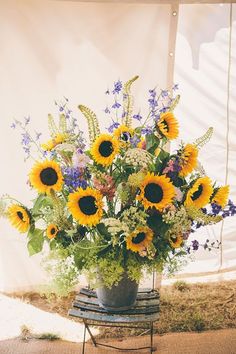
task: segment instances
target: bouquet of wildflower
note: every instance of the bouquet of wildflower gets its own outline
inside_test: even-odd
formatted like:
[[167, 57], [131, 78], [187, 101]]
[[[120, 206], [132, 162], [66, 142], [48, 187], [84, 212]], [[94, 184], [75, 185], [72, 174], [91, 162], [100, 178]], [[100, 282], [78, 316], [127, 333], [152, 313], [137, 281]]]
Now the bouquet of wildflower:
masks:
[[[189, 235], [199, 227], [220, 222], [224, 217], [236, 214], [236, 207], [228, 198], [229, 186], [219, 186], [207, 176], [198, 161], [198, 150], [211, 138], [213, 128], [209, 129], [202, 137], [191, 143], [182, 143], [173, 154], [168, 151], [168, 143], [179, 136], [179, 126], [173, 112], [179, 100], [176, 85], [169, 90], [149, 90], [148, 113], [145, 120], [140, 113], [133, 114], [133, 99], [131, 93], [131, 86], [138, 77], [135, 77], [123, 85], [120, 81], [116, 82], [112, 91], [107, 90], [106, 94], [114, 99], [113, 103], [104, 110], [106, 114], [114, 117], [105, 134], [100, 131], [98, 120], [94, 112], [82, 105], [78, 107], [88, 122], [89, 146], [85, 141], [66, 99], [60, 103], [55, 102], [59, 109], [59, 124], [50, 114], [48, 118], [51, 139], [45, 143], [39, 143], [40, 133], [33, 137], [28, 128], [29, 118], [23, 123], [15, 121], [12, 127], [22, 128], [22, 143], [28, 159], [32, 154], [35, 145], [40, 155], [29, 174], [29, 185], [39, 193], [30, 208], [8, 196], [2, 196], [1, 211], [21, 233], [27, 233], [29, 255], [41, 252], [45, 243], [49, 244], [51, 262], [48, 267], [63, 288], [75, 283], [79, 273], [84, 272], [93, 280], [98, 267], [105, 284], [109, 287], [119, 282], [125, 269], [131, 279], [138, 281], [143, 270], [162, 271], [166, 266], [175, 269], [179, 261], [199, 248], [198, 240], [188, 241]], [[218, 247], [219, 243], [207, 241], [202, 245], [206, 248]], [[63, 282], [63, 276], [67, 277]]]

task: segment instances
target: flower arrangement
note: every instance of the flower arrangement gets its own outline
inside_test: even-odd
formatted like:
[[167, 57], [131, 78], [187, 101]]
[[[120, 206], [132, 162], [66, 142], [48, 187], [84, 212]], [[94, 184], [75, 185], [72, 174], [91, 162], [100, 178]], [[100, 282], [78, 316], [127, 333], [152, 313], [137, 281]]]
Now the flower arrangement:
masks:
[[[1, 198], [1, 211], [21, 233], [27, 233], [29, 255], [40, 252], [45, 244], [49, 244], [50, 250], [48, 269], [54, 276], [61, 289], [67, 290], [76, 283], [78, 275], [83, 271], [94, 281], [97, 267], [99, 267], [104, 283], [108, 287], [118, 283], [125, 269], [131, 279], [139, 281], [143, 270], [154, 271], [162, 271], [166, 267], [174, 271], [180, 262], [198, 249], [200, 244], [198, 240], [188, 241], [190, 234], [200, 227], [220, 222], [223, 218], [236, 214], [236, 207], [232, 201], [228, 201], [229, 186], [219, 186], [206, 175], [198, 160], [199, 149], [210, 139], [213, 129], [209, 129], [202, 137], [191, 143], [182, 143], [173, 154], [168, 151], [167, 144], [179, 136], [179, 124], [173, 112], [179, 101], [177, 84], [169, 90], [149, 89], [148, 112], [145, 120], [140, 113], [133, 114], [133, 99], [131, 93], [131, 87], [138, 77], [135, 77], [123, 85], [120, 80], [115, 83], [113, 90], [107, 90], [106, 94], [114, 99], [113, 104], [104, 110], [105, 114], [114, 117], [106, 132], [102, 134], [96, 114], [82, 104], [78, 107], [88, 122], [89, 145], [86, 144], [83, 134], [78, 127], [77, 122], [68, 106], [68, 99], [56, 104], [59, 109], [59, 125], [50, 114], [48, 120], [51, 139], [45, 143], [40, 143], [40, 132], [33, 137], [28, 128], [30, 118], [26, 118], [24, 123], [15, 120], [11, 128], [22, 128], [22, 144], [27, 158], [31, 157], [34, 145], [40, 155], [29, 173], [29, 185], [37, 191], [37, 196], [30, 208], [6, 195]], [[205, 249], [218, 248], [220, 243], [207, 240], [203, 245]]]

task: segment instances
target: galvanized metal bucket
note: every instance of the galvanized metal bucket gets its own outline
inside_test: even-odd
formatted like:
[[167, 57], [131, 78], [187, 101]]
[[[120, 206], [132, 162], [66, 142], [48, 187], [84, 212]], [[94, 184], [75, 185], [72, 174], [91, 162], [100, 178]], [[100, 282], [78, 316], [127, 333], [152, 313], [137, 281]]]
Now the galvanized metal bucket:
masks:
[[114, 284], [110, 289], [104, 286], [102, 286], [96, 289], [97, 296], [99, 305], [108, 311], [115, 312], [128, 310], [134, 306], [137, 296], [138, 288], [138, 284], [134, 281], [129, 278], [126, 272], [125, 272], [123, 277], [116, 287]]

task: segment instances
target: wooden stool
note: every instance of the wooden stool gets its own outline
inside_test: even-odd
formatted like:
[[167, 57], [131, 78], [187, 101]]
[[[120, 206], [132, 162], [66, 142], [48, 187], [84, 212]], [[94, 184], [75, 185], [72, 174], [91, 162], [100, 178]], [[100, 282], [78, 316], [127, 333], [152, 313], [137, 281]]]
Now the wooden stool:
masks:
[[[153, 345], [153, 322], [159, 319], [159, 294], [156, 290], [150, 289], [141, 289], [138, 291], [137, 300], [135, 306], [128, 310], [120, 312], [111, 312], [106, 310], [99, 306], [96, 294], [96, 292], [87, 288], [82, 288], [72, 304], [72, 308], [68, 312], [69, 315], [82, 319], [84, 324], [84, 334], [83, 339], [82, 354], [85, 354], [85, 343], [86, 331], [87, 329], [94, 346], [102, 346], [122, 351], [133, 350], [150, 349], [150, 353], [154, 352], [156, 349]], [[150, 331], [150, 346], [138, 348], [130, 348], [124, 349], [97, 342], [88, 326], [96, 326], [128, 328], [149, 329]], [[148, 326], [144, 327], [144, 323], [148, 324]]]

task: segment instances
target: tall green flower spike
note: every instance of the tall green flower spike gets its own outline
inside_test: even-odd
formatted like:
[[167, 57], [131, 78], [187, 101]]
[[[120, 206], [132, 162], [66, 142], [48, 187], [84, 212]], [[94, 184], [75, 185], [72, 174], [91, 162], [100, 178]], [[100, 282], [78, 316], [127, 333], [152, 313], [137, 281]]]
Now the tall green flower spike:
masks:
[[125, 115], [122, 119], [122, 124], [126, 125], [127, 127], [131, 127], [132, 121], [132, 116], [133, 102], [133, 98], [131, 95], [131, 87], [134, 82], [139, 78], [139, 76], [135, 76], [124, 84], [123, 94], [125, 98], [124, 99], [124, 109]]
[[98, 120], [96, 114], [91, 110], [87, 107], [83, 105], [79, 105], [78, 107], [87, 120], [89, 133], [90, 144], [92, 144], [96, 138], [100, 133], [100, 130]]
[[210, 127], [205, 134], [197, 139], [196, 140], [194, 143], [197, 147], [199, 149], [203, 147], [206, 143], [208, 143], [211, 138], [213, 134], [213, 127]]
[[180, 95], [177, 95], [172, 104], [171, 105], [169, 110], [172, 112], [176, 107], [178, 104], [180, 100]]
[[67, 131], [67, 123], [66, 118], [64, 114], [61, 114], [59, 118], [59, 127], [60, 133], [65, 134]]
[[53, 116], [50, 114], [48, 114], [48, 126], [50, 133], [51, 136], [56, 136], [59, 132], [59, 131], [54, 120]]
[[50, 114], [48, 114], [48, 125], [50, 133], [51, 136], [54, 137], [58, 135], [59, 134], [66, 134], [67, 130], [67, 124], [66, 119], [64, 114], [61, 114], [59, 117], [59, 124], [58, 128], [55, 122], [54, 117]]

